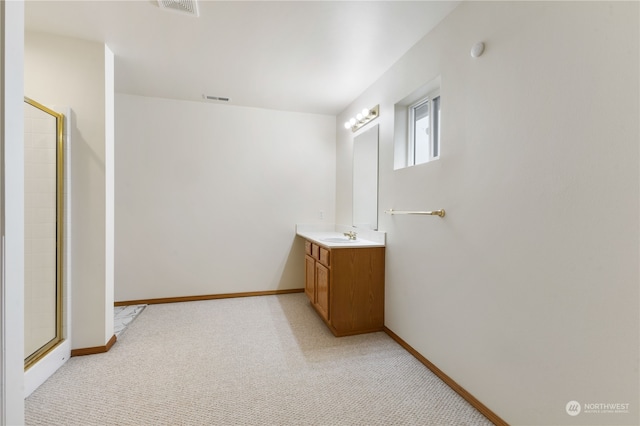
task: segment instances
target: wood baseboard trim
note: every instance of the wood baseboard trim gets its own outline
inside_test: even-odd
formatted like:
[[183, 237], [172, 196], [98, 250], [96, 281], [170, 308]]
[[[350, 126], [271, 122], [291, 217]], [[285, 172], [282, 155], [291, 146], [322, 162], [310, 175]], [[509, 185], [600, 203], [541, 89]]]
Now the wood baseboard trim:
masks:
[[113, 335], [106, 345], [102, 346], [93, 347], [76, 349], [71, 349], [71, 357], [80, 356], [90, 355], [95, 354], [108, 352], [115, 343], [117, 339], [115, 335]]
[[445, 373], [417, 351], [401, 338], [388, 328], [385, 326], [383, 329], [390, 337], [422, 363], [445, 383], [494, 424], [498, 426], [509, 426], [509, 424], [502, 419], [496, 414], [461, 386], [458, 384]]
[[118, 301], [114, 303], [114, 306], [122, 306], [142, 304], [154, 304], [173, 303], [195, 301], [209, 300], [229, 298], [246, 297], [286, 294], [305, 292], [303, 287], [299, 289], [271, 290], [266, 291], [250, 292], [237, 293], [217, 294], [193, 296], [176, 297], [134, 300], [122, 301]]

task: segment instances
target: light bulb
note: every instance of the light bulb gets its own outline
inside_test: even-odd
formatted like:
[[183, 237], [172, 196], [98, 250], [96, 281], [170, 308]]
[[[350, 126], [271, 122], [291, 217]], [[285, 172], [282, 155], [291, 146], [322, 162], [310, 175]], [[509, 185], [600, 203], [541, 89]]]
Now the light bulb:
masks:
[[356, 116], [357, 121], [362, 121], [363, 117], [363, 115], [359, 113]]
[[370, 113], [369, 109], [366, 108], [362, 110], [362, 114], [364, 117], [368, 117]]
[[344, 123], [345, 130], [346, 129], [352, 128], [351, 127], [350, 121], [349, 123], [348, 121]]
[[354, 126], [357, 122], [355, 118], [351, 118], [350, 121], [351, 126]]

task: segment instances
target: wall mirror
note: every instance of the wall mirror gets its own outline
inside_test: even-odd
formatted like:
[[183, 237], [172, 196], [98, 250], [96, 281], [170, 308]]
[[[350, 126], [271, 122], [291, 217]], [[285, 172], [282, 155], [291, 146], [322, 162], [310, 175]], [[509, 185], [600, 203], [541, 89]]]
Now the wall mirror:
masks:
[[354, 140], [353, 149], [353, 227], [377, 230], [378, 226], [378, 124], [365, 131], [357, 135]]
[[63, 200], [63, 134], [64, 116], [30, 99], [25, 98], [24, 106], [25, 132], [25, 192], [24, 196], [25, 208], [25, 275], [24, 338], [25, 370], [30, 367], [62, 340], [62, 252]]

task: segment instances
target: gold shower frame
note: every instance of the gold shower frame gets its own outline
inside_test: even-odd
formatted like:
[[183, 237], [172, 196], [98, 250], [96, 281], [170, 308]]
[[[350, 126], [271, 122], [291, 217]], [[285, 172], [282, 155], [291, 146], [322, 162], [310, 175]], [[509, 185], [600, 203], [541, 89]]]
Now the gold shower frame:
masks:
[[25, 357], [25, 371], [27, 370], [64, 340], [62, 335], [63, 321], [63, 258], [64, 212], [64, 115], [54, 111], [39, 103], [27, 97], [24, 97], [24, 102], [56, 118], [56, 234], [56, 330], [55, 337], [31, 354]]

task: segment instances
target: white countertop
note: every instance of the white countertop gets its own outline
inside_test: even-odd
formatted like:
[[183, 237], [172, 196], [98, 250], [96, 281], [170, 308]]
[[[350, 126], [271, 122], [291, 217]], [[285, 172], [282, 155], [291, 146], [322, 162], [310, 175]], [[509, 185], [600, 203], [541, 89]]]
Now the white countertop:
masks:
[[[352, 248], [375, 247], [385, 247], [386, 234], [382, 232], [337, 225], [318, 226], [316, 225], [296, 225], [296, 234], [319, 245], [329, 248]], [[357, 234], [356, 240], [349, 240], [343, 233], [353, 231]]]

